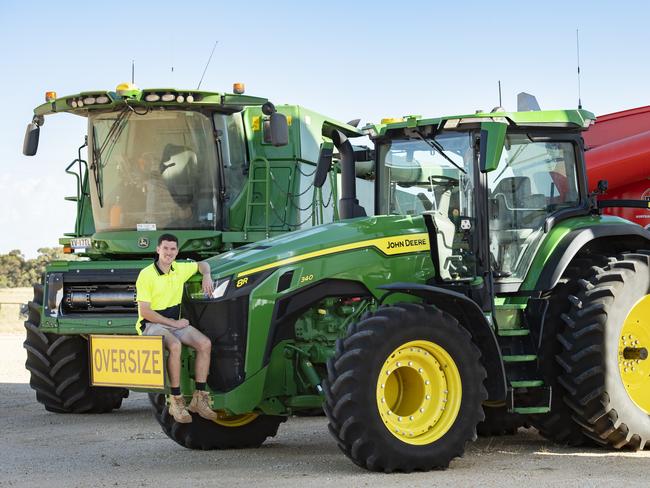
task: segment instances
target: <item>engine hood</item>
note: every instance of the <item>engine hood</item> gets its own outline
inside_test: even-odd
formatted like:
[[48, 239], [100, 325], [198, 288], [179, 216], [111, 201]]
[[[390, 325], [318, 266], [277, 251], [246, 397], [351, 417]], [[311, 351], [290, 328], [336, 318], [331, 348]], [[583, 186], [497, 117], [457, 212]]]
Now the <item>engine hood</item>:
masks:
[[276, 268], [284, 265], [309, 259], [314, 259], [327, 254], [366, 247], [373, 247], [388, 255], [406, 252], [429, 250], [429, 241], [424, 222], [421, 216], [374, 216], [347, 220], [340, 222], [327, 224], [270, 238], [211, 258], [207, 260], [211, 267], [213, 277], [217, 279], [230, 276], [241, 277]]

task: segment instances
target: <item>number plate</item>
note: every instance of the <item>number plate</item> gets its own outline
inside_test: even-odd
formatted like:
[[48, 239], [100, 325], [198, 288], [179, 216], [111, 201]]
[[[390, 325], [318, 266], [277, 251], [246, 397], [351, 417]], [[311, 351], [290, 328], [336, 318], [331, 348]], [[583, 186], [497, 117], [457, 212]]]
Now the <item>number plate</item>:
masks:
[[70, 242], [70, 247], [73, 249], [85, 249], [91, 247], [91, 238], [73, 238]]
[[95, 386], [114, 386], [140, 388], [163, 389], [165, 385], [163, 340], [162, 336], [128, 336], [106, 335], [90, 335], [90, 342], [91, 384]]

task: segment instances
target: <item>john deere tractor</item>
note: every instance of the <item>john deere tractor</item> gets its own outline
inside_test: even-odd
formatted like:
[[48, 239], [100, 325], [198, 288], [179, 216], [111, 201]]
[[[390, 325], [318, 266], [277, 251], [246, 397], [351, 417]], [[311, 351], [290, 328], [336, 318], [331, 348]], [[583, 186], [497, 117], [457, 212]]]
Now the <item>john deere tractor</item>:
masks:
[[159, 235], [169, 231], [178, 236], [181, 258], [203, 259], [242, 245], [338, 218], [335, 170], [327, 173], [324, 188], [313, 187], [313, 174], [321, 145], [330, 147], [334, 129], [349, 135], [360, 135], [359, 130], [296, 105], [275, 106], [266, 99], [243, 95], [243, 85], [236, 83], [234, 93], [171, 89], [140, 89], [130, 84], [120, 84], [115, 91], [91, 91], [58, 98], [54, 92], [46, 93], [46, 103], [36, 108], [25, 137], [24, 154], [34, 156], [45, 117], [62, 111], [88, 119], [88, 132], [76, 158], [64, 169], [76, 179], [76, 194], [65, 198], [77, 204], [75, 230], [60, 240], [64, 250], [86, 258], [82, 261], [55, 262], [48, 266], [41, 283], [35, 286], [34, 300], [30, 303], [26, 331], [27, 366], [38, 401], [53, 412], [106, 412], [118, 407], [128, 392], [119, 381], [108, 382], [110, 387], [91, 386], [89, 367], [97, 362], [88, 353], [88, 339], [96, 335], [133, 334], [136, 318], [135, 283], [138, 272], [152, 260]]
[[[413, 116], [365, 127], [375, 144], [374, 166], [364, 173], [375, 189], [375, 215], [369, 215], [355, 195], [355, 155], [344, 133], [333, 132], [332, 139], [342, 157], [341, 221], [278, 236], [210, 258], [216, 294], [204, 297], [198, 280], [187, 283], [183, 307], [186, 317], [212, 339], [214, 355], [208, 380], [213, 407], [221, 417], [214, 423], [195, 416], [191, 424], [176, 424], [162, 402], [157, 417], [168, 437], [190, 449], [207, 449], [260, 446], [290, 414], [324, 405], [330, 430], [341, 450], [356, 464], [369, 470], [391, 472], [446, 468], [452, 459], [461, 455], [488, 411], [494, 425], [510, 414], [523, 415], [548, 438], [563, 443], [593, 443], [614, 448], [643, 449], [650, 438], [650, 360], [650, 232], [630, 222], [600, 214], [596, 192], [587, 187], [581, 133], [595, 119], [591, 113], [581, 110], [506, 113], [502, 111], [425, 119]], [[193, 388], [193, 352], [184, 350], [182, 391], [189, 396]], [[321, 185], [332, 164], [328, 151], [321, 152], [314, 185]]]

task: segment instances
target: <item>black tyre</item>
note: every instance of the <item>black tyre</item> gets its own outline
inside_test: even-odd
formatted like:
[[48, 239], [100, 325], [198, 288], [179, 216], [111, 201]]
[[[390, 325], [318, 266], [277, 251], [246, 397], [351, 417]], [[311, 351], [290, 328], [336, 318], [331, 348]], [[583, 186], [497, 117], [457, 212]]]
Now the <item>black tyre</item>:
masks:
[[480, 361], [480, 350], [472, 343], [470, 334], [451, 316], [430, 306], [403, 303], [393, 306], [382, 307], [349, 327], [346, 338], [337, 340], [336, 354], [328, 363], [328, 378], [324, 383], [326, 400], [323, 408], [329, 420], [329, 428], [340, 448], [354, 463], [369, 470], [386, 472], [424, 470], [446, 468], [451, 460], [463, 454], [467, 441], [476, 440], [476, 424], [485, 417], [481, 406], [487, 395], [483, 382], [487, 374]]
[[153, 408], [154, 417], [164, 431], [166, 435], [170, 435], [171, 426], [173, 422], [172, 418], [168, 416], [168, 420], [166, 423], [163, 419], [163, 412], [166, 406], [166, 398], [165, 394], [159, 393], [149, 393], [148, 396], [150, 402]]
[[268, 437], [275, 437], [280, 424], [286, 421], [286, 417], [254, 414], [246, 414], [225, 418], [217, 422], [207, 420], [192, 412], [192, 422], [187, 424], [177, 423], [169, 413], [166, 402], [161, 411], [158, 408], [160, 397], [165, 400], [164, 394], [155, 399], [154, 414], [164, 433], [178, 444], [188, 449], [201, 450], [256, 448], [262, 445]]
[[508, 435], [515, 435], [519, 427], [529, 427], [526, 416], [514, 413], [507, 412], [507, 408], [504, 406], [493, 407], [484, 405], [483, 410], [486, 418], [477, 425], [477, 432], [478, 436], [485, 437]]
[[650, 438], [650, 360], [647, 355], [650, 348], [650, 251], [640, 251], [635, 253], [627, 253], [611, 259], [609, 265], [589, 281], [581, 282], [581, 288], [569, 313], [563, 317], [567, 326], [561, 338], [563, 351], [559, 358], [564, 370], [560, 380], [567, 393], [567, 403], [573, 411], [573, 417], [582, 427], [585, 434], [600, 444], [616, 448], [643, 449]]
[[89, 376], [88, 345], [86, 340], [80, 336], [68, 336], [41, 332], [39, 327], [43, 300], [43, 286], [37, 283], [34, 287], [34, 300], [28, 303], [28, 319], [24, 324], [26, 331], [26, 338], [23, 345], [27, 352], [26, 368], [30, 373], [30, 385], [36, 393], [37, 401], [43, 404], [48, 411], [59, 413], [104, 413], [120, 407], [123, 399], [128, 396], [128, 390], [122, 388], [90, 387]]
[[566, 403], [564, 399], [566, 392], [558, 380], [563, 371], [556, 358], [562, 351], [562, 347], [558, 339], [565, 330], [565, 323], [562, 318], [564, 314], [568, 313], [583, 282], [603, 271], [603, 267], [607, 266], [609, 262], [607, 257], [595, 254], [584, 254], [576, 257], [567, 268], [559, 282], [548, 296], [549, 304], [543, 328], [541, 348], [538, 352], [540, 369], [544, 383], [552, 388], [551, 409], [549, 413], [530, 416], [530, 423], [537, 428], [542, 436], [559, 444], [577, 446], [593, 443], [583, 434], [582, 427], [572, 419], [573, 412]]

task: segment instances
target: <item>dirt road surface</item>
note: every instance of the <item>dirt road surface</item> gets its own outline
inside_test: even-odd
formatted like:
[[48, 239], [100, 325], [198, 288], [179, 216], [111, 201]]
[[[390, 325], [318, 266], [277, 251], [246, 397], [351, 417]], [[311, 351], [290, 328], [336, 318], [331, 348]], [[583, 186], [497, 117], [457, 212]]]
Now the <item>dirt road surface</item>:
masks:
[[352, 464], [339, 450], [327, 431], [325, 418], [293, 418], [281, 426], [277, 436], [258, 449], [234, 451], [190, 451], [179, 446], [164, 435], [151, 415], [146, 395], [132, 393], [118, 412], [105, 415], [65, 415], [49, 413], [37, 402], [29, 386], [21, 335], [0, 333], [0, 423], [2, 427], [0, 457], [0, 487], [112, 487], [116, 486], [197, 487], [247, 486], [258, 487], [397, 487], [537, 487], [650, 487], [650, 451], [635, 453], [558, 447], [546, 442], [532, 430], [521, 429], [517, 436], [483, 438], [469, 445], [464, 457], [452, 462], [450, 469], [439, 472], [386, 475], [366, 472]]

